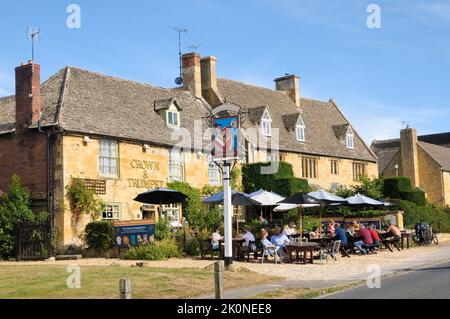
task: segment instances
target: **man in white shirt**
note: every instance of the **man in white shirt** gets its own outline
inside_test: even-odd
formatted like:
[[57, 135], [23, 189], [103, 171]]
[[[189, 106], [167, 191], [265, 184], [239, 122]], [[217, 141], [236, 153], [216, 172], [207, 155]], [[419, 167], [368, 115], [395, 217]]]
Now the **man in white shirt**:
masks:
[[249, 243], [251, 242], [255, 242], [256, 240], [254, 236], [251, 232], [249, 228], [250, 227], [246, 227], [248, 226], [244, 227], [244, 233], [242, 237], [245, 239], [245, 243], [243, 243], [244, 248], [245, 247], [249, 247]]

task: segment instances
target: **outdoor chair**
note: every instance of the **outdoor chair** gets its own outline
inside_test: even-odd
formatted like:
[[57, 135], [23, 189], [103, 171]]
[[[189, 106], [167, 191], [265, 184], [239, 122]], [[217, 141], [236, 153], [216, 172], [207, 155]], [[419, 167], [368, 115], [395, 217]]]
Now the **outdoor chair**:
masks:
[[267, 258], [272, 255], [274, 256], [275, 265], [276, 264], [278, 264], [278, 254], [276, 248], [277, 247], [263, 247], [262, 256], [262, 264], [264, 264], [264, 261], [267, 256]]
[[320, 255], [320, 260], [324, 259], [323, 258], [323, 254], [325, 251], [326, 259], [327, 264], [330, 256], [334, 261], [336, 263], [338, 260], [340, 263], [340, 253], [341, 241], [339, 240], [331, 243], [330, 244], [328, 248], [324, 251], [325, 250], [321, 250]]
[[215, 259], [214, 258], [216, 251], [220, 256], [220, 251], [218, 250], [213, 250], [210, 240], [199, 240], [200, 250], [202, 260], [203, 258], [204, 260], [207, 254], [211, 254], [211, 259]]
[[249, 245], [247, 246], [243, 246], [239, 248], [239, 256], [248, 262], [250, 262], [250, 255], [253, 254], [254, 258], [257, 259], [258, 257], [258, 253], [259, 251], [258, 246], [256, 241], [249, 241]]

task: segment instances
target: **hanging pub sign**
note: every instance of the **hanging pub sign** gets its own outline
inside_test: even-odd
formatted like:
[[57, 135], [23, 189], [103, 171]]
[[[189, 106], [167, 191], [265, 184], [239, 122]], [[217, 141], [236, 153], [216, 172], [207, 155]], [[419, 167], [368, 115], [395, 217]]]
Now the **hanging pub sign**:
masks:
[[239, 132], [240, 122], [239, 115], [234, 115], [230, 116], [213, 118], [212, 150], [213, 161], [217, 162], [232, 161], [241, 159], [240, 152], [240, 141]]
[[153, 221], [147, 221], [143, 220], [141, 221], [136, 221], [114, 222], [115, 236], [116, 246], [122, 248], [133, 247], [143, 243], [148, 243], [155, 234], [155, 225]]

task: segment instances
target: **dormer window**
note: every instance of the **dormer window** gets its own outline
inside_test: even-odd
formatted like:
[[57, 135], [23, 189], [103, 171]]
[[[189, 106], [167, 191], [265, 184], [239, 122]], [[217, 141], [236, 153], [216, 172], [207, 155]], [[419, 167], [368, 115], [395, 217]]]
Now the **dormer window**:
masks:
[[354, 149], [354, 133], [351, 127], [348, 128], [346, 135], [346, 145], [348, 149]]
[[302, 117], [300, 116], [296, 125], [296, 137], [297, 141], [302, 142], [306, 142], [305, 130], [306, 128], [305, 124]]
[[266, 110], [263, 115], [261, 122], [262, 134], [269, 137], [272, 136], [272, 119], [268, 111]]
[[179, 112], [177, 111], [171, 110], [167, 110], [167, 125], [172, 128], [179, 128], [180, 126], [179, 116]]

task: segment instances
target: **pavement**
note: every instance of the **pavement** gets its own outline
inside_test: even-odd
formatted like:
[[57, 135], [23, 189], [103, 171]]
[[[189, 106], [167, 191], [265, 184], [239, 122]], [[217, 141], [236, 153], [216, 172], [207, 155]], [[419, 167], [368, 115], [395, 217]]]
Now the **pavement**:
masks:
[[327, 296], [321, 299], [450, 299], [450, 262], [445, 262], [409, 271], [404, 274], [400, 273], [395, 276], [387, 278], [381, 281], [380, 288], [370, 289], [366, 285]]
[[[413, 258], [401, 258], [401, 252], [391, 256], [396, 260], [380, 264], [382, 278], [386, 278], [382, 281], [382, 288], [385, 284], [388, 290], [391, 286], [390, 281], [399, 274], [408, 274], [404, 282], [405, 288], [398, 296], [405, 295], [405, 291], [410, 291], [409, 294], [413, 295], [412, 291], [416, 290], [418, 294], [425, 290], [420, 285], [431, 287], [427, 282], [430, 280], [436, 280], [432, 283], [437, 285], [439, 291], [450, 290], [450, 272], [447, 266], [450, 262], [450, 244], [445, 244], [433, 249], [432, 252]], [[333, 278], [330, 273], [330, 278], [328, 281], [320, 269], [321, 265], [316, 265], [318, 271], [321, 275], [321, 280], [317, 280], [317, 276], [312, 280], [304, 279], [300, 280], [296, 280], [291, 277], [287, 280], [283, 280], [278, 282], [224, 291], [224, 299], [235, 299], [250, 298], [259, 294], [281, 289], [298, 288], [326, 288], [363, 282], [365, 282], [370, 274], [366, 271], [367, 269], [363, 265], [358, 273], [349, 274], [346, 280]], [[420, 273], [422, 282], [416, 285], [411, 279], [414, 273]], [[213, 299], [214, 295], [211, 294], [197, 297], [197, 299]], [[383, 289], [376, 292], [371, 292], [372, 294], [377, 293], [382, 298], [388, 298], [386, 294], [383, 294]], [[358, 264], [361, 259], [352, 258], [345, 261]], [[356, 290], [355, 294], [363, 296], [364, 286], [361, 291]], [[446, 275], [449, 277], [449, 280], [439, 280], [439, 278]], [[417, 270], [424, 267], [431, 267], [429, 271]], [[436, 264], [443, 264], [443, 267], [431, 268]], [[332, 295], [331, 297], [339, 298], [339, 295]], [[300, 267], [304, 267], [304, 265], [294, 265]], [[407, 285], [408, 280], [410, 282], [408, 287]], [[426, 249], [424, 246], [421, 250]], [[410, 253], [414, 252], [413, 248]]]

